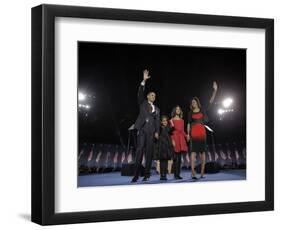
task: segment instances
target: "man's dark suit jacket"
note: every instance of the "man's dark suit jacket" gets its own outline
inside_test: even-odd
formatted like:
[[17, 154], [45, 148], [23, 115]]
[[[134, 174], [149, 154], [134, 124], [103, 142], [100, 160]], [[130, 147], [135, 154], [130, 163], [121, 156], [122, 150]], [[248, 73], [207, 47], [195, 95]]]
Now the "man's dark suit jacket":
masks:
[[144, 92], [145, 87], [142, 85], [140, 85], [138, 91], [138, 102], [140, 107], [140, 111], [136, 121], [135, 124], [135, 128], [139, 131], [143, 130], [144, 131], [150, 132], [159, 133], [160, 125], [160, 112], [159, 108], [154, 105], [155, 106], [155, 110], [152, 114], [151, 110], [151, 106], [148, 101], [148, 100], [145, 99]]

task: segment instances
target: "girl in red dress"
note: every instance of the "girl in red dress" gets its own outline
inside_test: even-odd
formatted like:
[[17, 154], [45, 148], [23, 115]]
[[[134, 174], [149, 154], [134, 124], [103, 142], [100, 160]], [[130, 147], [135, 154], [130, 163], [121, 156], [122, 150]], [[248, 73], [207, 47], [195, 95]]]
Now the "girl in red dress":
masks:
[[[206, 113], [202, 107], [201, 106], [200, 101], [197, 97], [193, 97], [191, 101], [190, 108], [190, 112], [188, 118], [187, 133], [188, 139], [190, 139], [191, 164], [191, 177], [196, 180], [198, 179], [195, 174], [195, 167], [196, 153], [200, 153], [201, 169], [201, 178], [204, 178], [205, 166], [206, 156], [205, 158], [206, 144], [206, 132], [204, 124], [209, 121]], [[210, 100], [210, 105], [212, 104], [216, 95], [217, 89], [217, 84], [215, 81], [213, 84], [213, 88], [214, 90], [212, 96]]]
[[181, 160], [182, 154], [187, 152], [188, 151], [187, 142], [187, 136], [184, 130], [184, 122], [183, 118], [182, 120], [183, 114], [182, 110], [180, 106], [176, 106], [172, 111], [171, 116], [172, 117], [170, 121], [172, 127], [174, 128], [171, 136], [174, 147], [174, 156], [173, 160], [174, 174], [175, 179], [183, 179], [180, 175], [181, 165]]

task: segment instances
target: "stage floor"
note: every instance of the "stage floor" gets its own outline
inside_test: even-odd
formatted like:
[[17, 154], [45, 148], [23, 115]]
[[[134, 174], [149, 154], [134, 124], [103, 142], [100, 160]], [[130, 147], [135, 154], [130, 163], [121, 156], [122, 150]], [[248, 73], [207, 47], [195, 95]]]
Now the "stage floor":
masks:
[[[141, 176], [138, 181], [139, 182], [134, 183], [130, 183], [132, 176], [121, 176], [121, 172], [114, 172], [99, 174], [91, 174], [78, 176], [78, 187], [102, 186], [120, 185], [139, 184], [147, 184], [170, 183], [175, 183], [194, 182], [198, 183], [199, 182], [222, 181], [231, 180], [246, 180], [246, 169], [237, 169], [233, 170], [227, 169], [229, 170], [222, 170], [218, 173], [212, 174], [205, 174], [205, 178], [196, 180], [191, 179], [191, 170], [182, 170], [181, 175], [184, 178], [181, 180], [175, 180], [173, 175], [169, 174], [167, 177], [168, 181], [160, 181], [157, 173], [153, 171], [149, 181], [143, 182]], [[200, 175], [197, 175], [199, 179]]]

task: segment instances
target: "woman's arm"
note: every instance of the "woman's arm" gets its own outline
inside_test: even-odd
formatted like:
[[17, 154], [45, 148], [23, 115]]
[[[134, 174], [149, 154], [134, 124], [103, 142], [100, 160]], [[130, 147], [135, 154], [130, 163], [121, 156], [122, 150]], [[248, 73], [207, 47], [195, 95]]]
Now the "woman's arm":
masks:
[[212, 104], [216, 96], [217, 91], [218, 87], [216, 81], [214, 81], [213, 84], [213, 92], [211, 97], [209, 103]]
[[187, 135], [191, 134], [190, 133], [190, 123], [188, 123], [187, 126]]
[[203, 112], [203, 122], [205, 123], [209, 122], [209, 120], [207, 112], [203, 109], [202, 114]]
[[190, 129], [191, 129], [190, 125], [192, 121], [192, 112], [190, 111], [188, 115], [187, 126], [187, 133], [186, 138], [188, 142], [190, 139]]
[[186, 138], [188, 142], [190, 139], [190, 123], [188, 123], [187, 126], [187, 133]]

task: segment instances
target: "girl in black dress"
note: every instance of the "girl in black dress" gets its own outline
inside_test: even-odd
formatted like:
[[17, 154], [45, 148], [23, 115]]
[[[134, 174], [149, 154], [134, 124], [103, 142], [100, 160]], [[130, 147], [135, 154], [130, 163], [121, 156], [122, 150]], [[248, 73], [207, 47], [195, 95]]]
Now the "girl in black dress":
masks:
[[160, 180], [167, 180], [167, 176], [166, 178], [168, 167], [168, 162], [172, 157], [174, 152], [173, 151], [173, 146], [172, 141], [170, 136], [171, 134], [172, 129], [169, 124], [168, 117], [164, 115], [162, 116], [161, 117], [161, 124], [159, 138], [155, 146], [155, 152], [154, 150], [155, 156], [155, 160], [159, 160], [160, 162]]
[[[191, 163], [191, 167], [192, 173], [191, 177], [196, 180], [197, 178], [195, 174], [195, 167], [196, 153], [200, 153], [201, 169], [201, 178], [204, 178], [205, 168], [206, 156], [205, 158], [206, 144], [206, 136], [205, 123], [208, 122], [208, 118], [204, 108], [201, 107], [200, 101], [197, 97], [193, 97], [193, 99], [191, 100], [189, 116], [188, 117], [187, 134], [188, 138], [190, 141]], [[214, 90], [212, 96], [210, 100], [210, 105], [212, 104], [216, 95], [217, 89], [217, 84], [215, 81], [213, 84], [213, 88]]]

